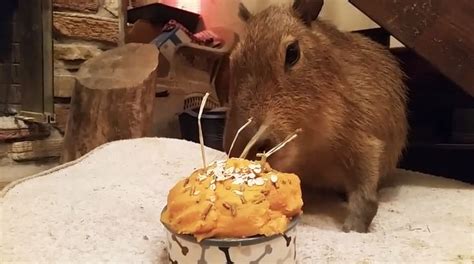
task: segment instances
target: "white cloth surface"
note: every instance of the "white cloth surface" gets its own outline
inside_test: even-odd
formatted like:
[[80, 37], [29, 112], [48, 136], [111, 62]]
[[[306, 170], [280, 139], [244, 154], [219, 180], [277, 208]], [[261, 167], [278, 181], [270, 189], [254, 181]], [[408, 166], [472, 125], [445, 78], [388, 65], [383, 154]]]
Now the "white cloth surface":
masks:
[[[112, 142], [96, 149], [80, 160], [40, 174], [13, 185], [3, 193], [0, 203], [1, 217], [0, 262], [5, 263], [168, 263], [165, 248], [165, 232], [159, 220], [161, 211], [166, 202], [167, 193], [177, 180], [188, 175], [202, 164], [199, 144], [175, 139], [155, 138], [143, 138]], [[396, 183], [380, 191], [380, 208], [368, 234], [344, 233], [339, 230], [345, 213], [345, 203], [333, 197], [312, 196], [305, 200], [304, 216], [298, 228], [297, 242], [299, 263], [438, 263], [442, 262], [471, 263], [474, 259], [473, 189], [471, 185], [447, 179], [399, 169]], [[207, 162], [224, 157], [223, 153], [210, 149], [206, 149]]]

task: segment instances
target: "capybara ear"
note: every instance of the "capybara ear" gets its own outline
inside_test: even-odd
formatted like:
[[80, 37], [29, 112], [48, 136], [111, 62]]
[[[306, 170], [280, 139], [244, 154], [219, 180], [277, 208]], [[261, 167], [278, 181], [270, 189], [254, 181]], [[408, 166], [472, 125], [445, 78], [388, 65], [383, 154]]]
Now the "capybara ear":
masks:
[[298, 16], [302, 19], [303, 23], [307, 25], [308, 26], [310, 26], [312, 22], [316, 20], [320, 13], [322, 9], [324, 2], [324, 0], [295, 0], [293, 4], [293, 8]]
[[252, 16], [252, 15], [248, 9], [245, 6], [241, 1], [239, 4], [239, 10], [238, 15], [241, 20], [245, 22], [247, 22]]

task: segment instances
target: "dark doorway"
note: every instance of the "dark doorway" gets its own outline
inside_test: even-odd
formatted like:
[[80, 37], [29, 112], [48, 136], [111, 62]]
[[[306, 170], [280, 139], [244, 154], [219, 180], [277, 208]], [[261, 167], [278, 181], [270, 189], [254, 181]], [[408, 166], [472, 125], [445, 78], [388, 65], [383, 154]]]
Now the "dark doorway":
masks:
[[7, 0], [0, 11], [0, 115], [16, 115], [20, 118], [27, 120], [41, 122], [50, 122], [53, 118], [53, 72], [51, 27], [52, 21], [52, 9], [51, 0], [31, 0], [27, 1]]

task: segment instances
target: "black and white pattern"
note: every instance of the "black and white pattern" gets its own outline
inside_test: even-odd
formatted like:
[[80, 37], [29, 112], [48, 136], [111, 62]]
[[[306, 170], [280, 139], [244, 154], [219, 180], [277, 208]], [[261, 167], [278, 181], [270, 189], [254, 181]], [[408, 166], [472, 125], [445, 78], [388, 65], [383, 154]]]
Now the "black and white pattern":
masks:
[[250, 245], [231, 245], [219, 246], [218, 243], [215, 245], [207, 245], [205, 241], [198, 243], [182, 236], [176, 235], [167, 231], [168, 245], [167, 249], [169, 254], [170, 263], [178, 264], [185, 263], [195, 263], [202, 264], [223, 263], [229, 264], [238, 263], [259, 264], [266, 263], [289, 264], [296, 263], [296, 226], [284, 234], [276, 236], [272, 239], [266, 239], [262, 236], [262, 242], [253, 243]]

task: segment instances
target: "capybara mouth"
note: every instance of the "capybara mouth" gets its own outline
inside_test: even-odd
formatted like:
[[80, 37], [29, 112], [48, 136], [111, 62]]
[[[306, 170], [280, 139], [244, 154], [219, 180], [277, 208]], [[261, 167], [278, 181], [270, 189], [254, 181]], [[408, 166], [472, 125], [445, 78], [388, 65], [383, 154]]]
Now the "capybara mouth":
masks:
[[270, 148], [270, 147], [269, 143], [265, 142], [264, 143], [258, 146], [257, 149], [257, 153], [262, 153], [267, 152]]
[[263, 153], [267, 152], [272, 148], [271, 141], [268, 139], [265, 140], [257, 144], [254, 148], [255, 153], [252, 152], [252, 154], [256, 154], [254, 155], [252, 155], [253, 160], [258, 158], [255, 156], [259, 153]]

